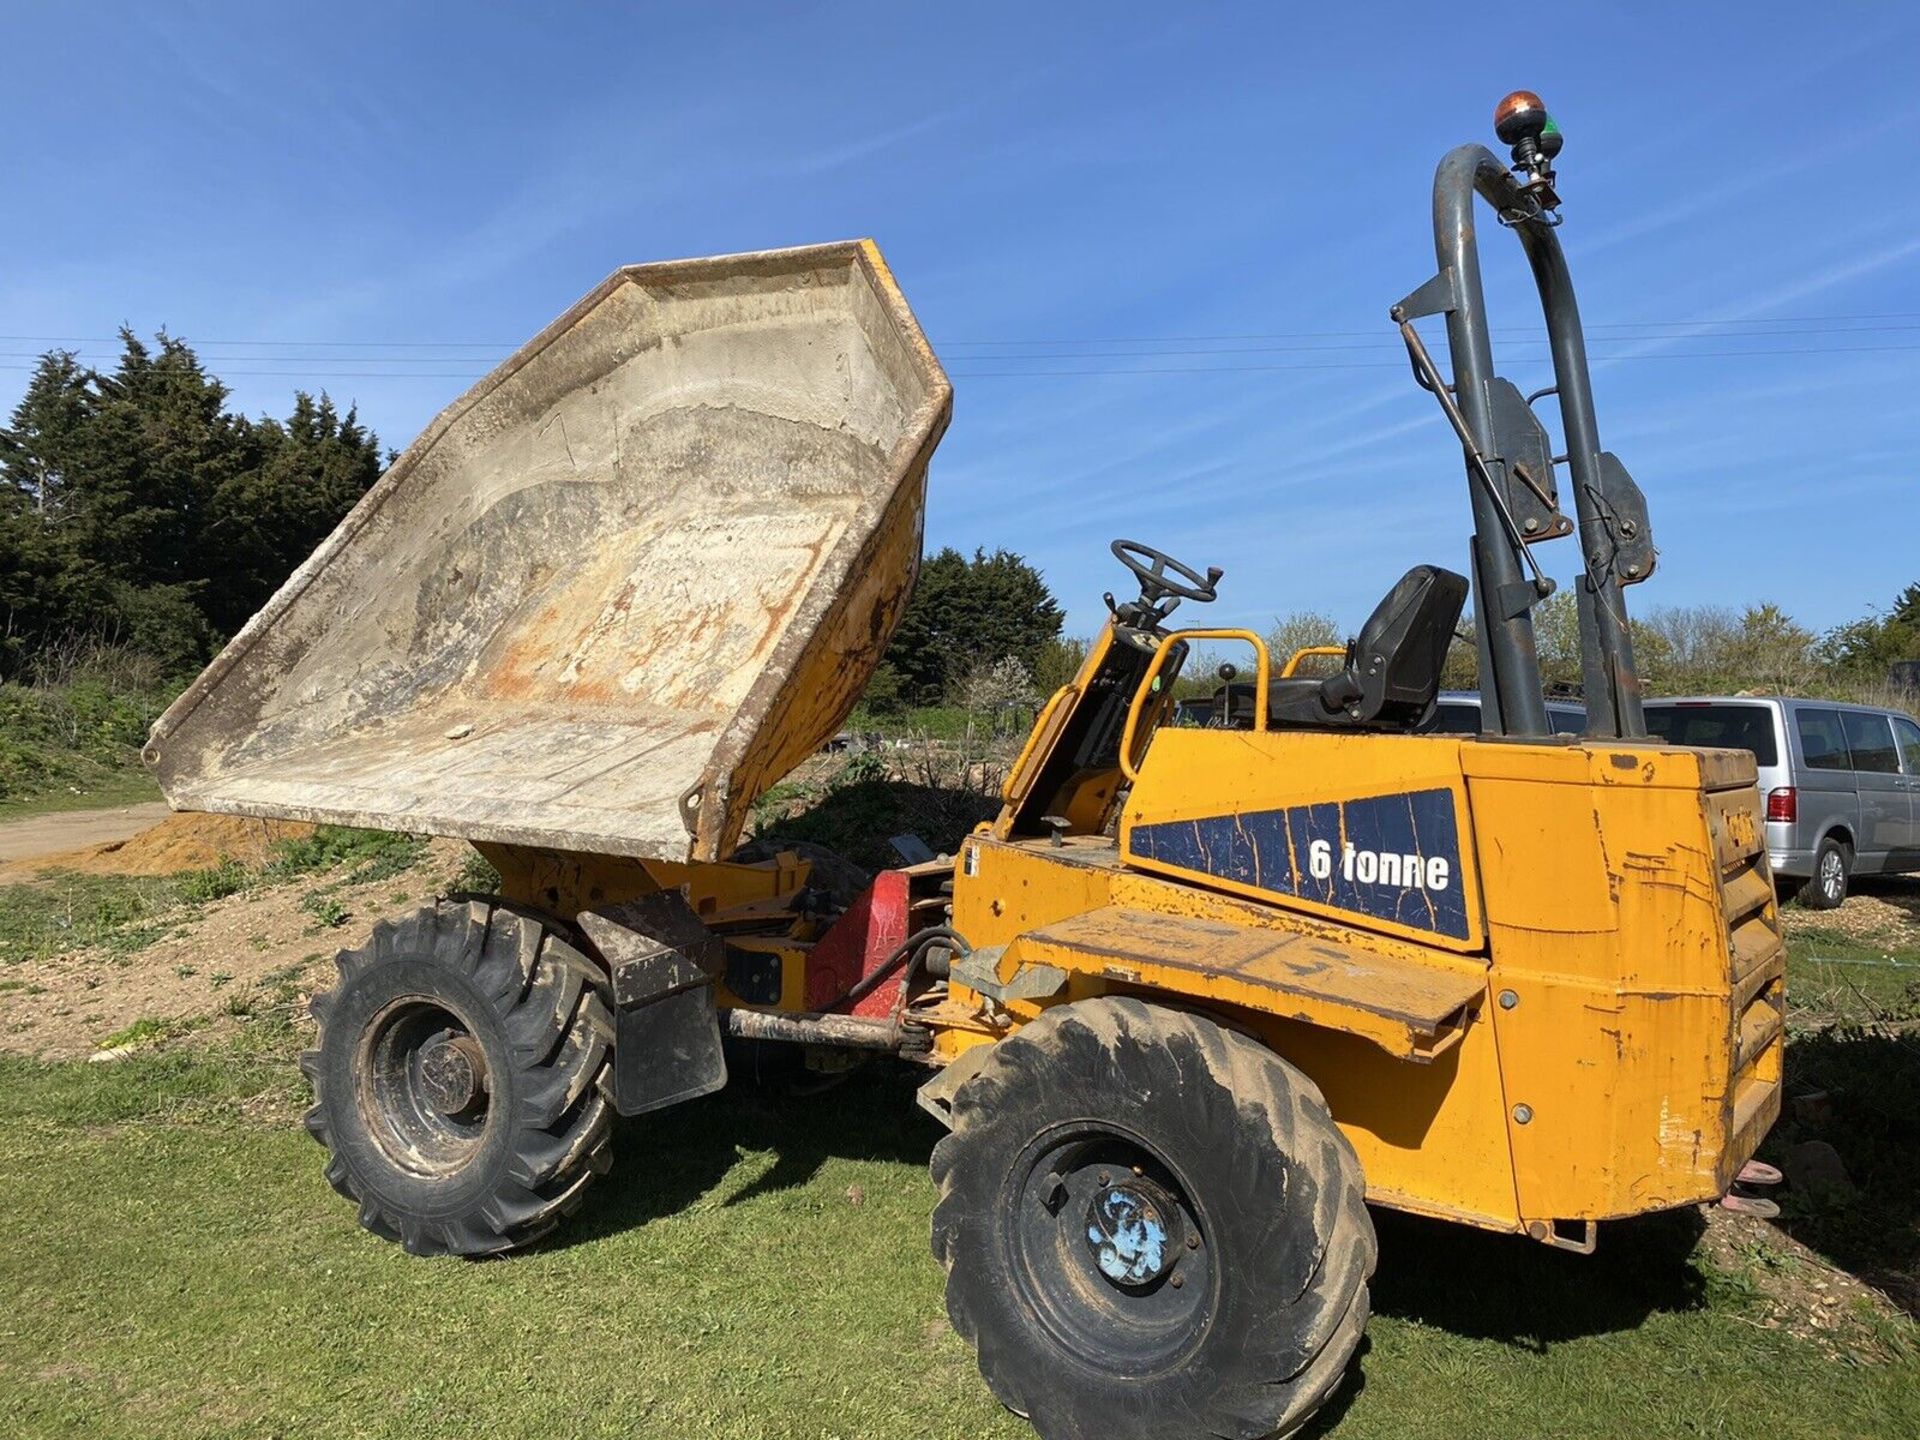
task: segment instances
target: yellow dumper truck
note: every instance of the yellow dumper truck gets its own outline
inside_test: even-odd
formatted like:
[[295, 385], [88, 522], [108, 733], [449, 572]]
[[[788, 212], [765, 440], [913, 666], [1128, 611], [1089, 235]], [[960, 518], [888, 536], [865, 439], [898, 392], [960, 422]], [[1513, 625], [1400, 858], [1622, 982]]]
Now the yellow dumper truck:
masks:
[[[875, 247], [867, 241], [622, 269], [443, 413], [156, 726], [147, 755], [175, 807], [464, 836], [495, 864], [501, 894], [448, 897], [342, 953], [305, 1066], [328, 1177], [370, 1230], [419, 1254], [502, 1252], [547, 1236], [610, 1166], [610, 1121], [711, 1093], [727, 1082], [727, 1037], [888, 1053], [928, 1069], [920, 1101], [950, 1128], [934, 1152], [933, 1241], [952, 1319], [996, 1394], [1047, 1437], [1260, 1437], [1296, 1429], [1337, 1386], [1367, 1321], [1375, 1204], [1590, 1251], [1599, 1222], [1721, 1197], [1779, 1111], [1784, 960], [1749, 755], [1647, 740], [1621, 595], [1655, 560], [1641, 493], [1598, 438], [1579, 318], [1556, 233], [1558, 132], [1535, 96], [1517, 92], [1495, 117], [1511, 162], [1470, 144], [1443, 159], [1432, 192], [1438, 272], [1393, 309], [1417, 382], [1436, 398], [1461, 443], [1474, 522], [1466, 575], [1419, 564], [1393, 586], [1330, 674], [1305, 679], [1252, 632], [1171, 624], [1176, 605], [1213, 600], [1220, 580], [1136, 542], [1115, 543], [1140, 592], [1117, 602], [1077, 676], [1048, 701], [1006, 783], [1001, 811], [945, 857], [882, 872], [861, 894], [834, 899], [796, 854], [737, 858], [750, 804], [839, 729], [879, 659], [915, 580], [929, 459], [950, 417], [951, 387]], [[1489, 212], [1526, 250], [1552, 339], [1558, 443], [1519, 389], [1493, 372], [1475, 229]], [[1533, 547], [1569, 535], [1577, 548], [1587, 733], [1549, 734], [1528, 612], [1551, 591]], [[1471, 587], [1486, 733], [1418, 735]], [[1251, 669], [1202, 727], [1168, 724], [1180, 669], [1200, 647], [1241, 649]], [[1442, 373], [1416, 322], [1444, 323], [1451, 373]]]

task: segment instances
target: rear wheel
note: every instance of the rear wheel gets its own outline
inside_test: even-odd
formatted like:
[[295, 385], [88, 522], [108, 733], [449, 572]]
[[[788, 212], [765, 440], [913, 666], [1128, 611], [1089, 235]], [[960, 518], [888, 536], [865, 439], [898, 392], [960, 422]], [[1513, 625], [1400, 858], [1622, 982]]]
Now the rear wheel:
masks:
[[591, 1179], [610, 1168], [612, 1023], [599, 968], [536, 918], [493, 901], [443, 901], [396, 924], [382, 921], [364, 947], [338, 955], [339, 987], [312, 1002], [321, 1027], [318, 1046], [301, 1059], [316, 1096], [305, 1126], [329, 1152], [326, 1178], [358, 1207], [360, 1224], [416, 1254], [491, 1254], [537, 1241], [575, 1208]]
[[1001, 1044], [953, 1098], [953, 1132], [935, 1150], [934, 1252], [947, 1269], [947, 1310], [997, 1396], [1050, 1440], [1097, 1435], [1106, 1440], [1281, 1436], [1300, 1426], [1335, 1389], [1365, 1326], [1375, 1243], [1358, 1162], [1311, 1081], [1256, 1042], [1194, 1016], [1117, 997], [1056, 1007]]
[[1846, 898], [1852, 860], [1851, 851], [1837, 838], [1829, 836], [1822, 840], [1815, 853], [1812, 874], [1799, 891], [1800, 901], [1810, 909], [1829, 910], [1838, 908]]

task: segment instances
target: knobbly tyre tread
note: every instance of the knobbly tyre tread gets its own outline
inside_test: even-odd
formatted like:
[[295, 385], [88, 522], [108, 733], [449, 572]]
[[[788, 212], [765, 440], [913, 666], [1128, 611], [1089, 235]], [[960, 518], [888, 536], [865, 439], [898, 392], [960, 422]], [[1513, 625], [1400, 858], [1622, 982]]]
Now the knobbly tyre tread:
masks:
[[[1371, 1312], [1368, 1285], [1378, 1254], [1360, 1164], [1311, 1080], [1258, 1042], [1202, 1017], [1119, 996], [1054, 1007], [1001, 1044], [954, 1098], [951, 1131], [935, 1149], [930, 1166], [938, 1192], [932, 1227], [933, 1252], [948, 1274], [947, 1308], [955, 1331], [975, 1349], [984, 1378], [1007, 1408], [1032, 1420], [1045, 1440], [1098, 1434], [1105, 1440], [1210, 1440], [1223, 1436], [1260, 1440], [1295, 1433], [1337, 1389]], [[1018, 1127], [1039, 1128], [1060, 1113], [1100, 1115], [1097, 1105], [1139, 1095], [1156, 1080], [1178, 1110], [1174, 1125], [1231, 1114], [1240, 1134], [1214, 1136], [1221, 1160], [1216, 1184], [1255, 1183], [1257, 1193], [1290, 1194], [1287, 1177], [1296, 1169], [1312, 1179], [1310, 1262], [1294, 1272], [1262, 1260], [1255, 1335], [1268, 1325], [1292, 1338], [1261, 1356], [1239, 1346], [1209, 1357], [1212, 1378], [1193, 1387], [1075, 1376], [1059, 1357], [1048, 1354], [1046, 1333], [1006, 1328], [1002, 1286], [979, 1232], [999, 1175], [1022, 1143]], [[1284, 1204], [1262, 1220], [1236, 1216], [1235, 1255], [1266, 1257], [1285, 1250], [1288, 1231], [1304, 1222]], [[1256, 1149], [1268, 1152], [1249, 1164], [1236, 1157]], [[963, 1249], [969, 1265], [955, 1272]]]
[[[356, 1204], [361, 1226], [417, 1255], [487, 1255], [533, 1245], [576, 1209], [592, 1180], [611, 1169], [611, 1053], [614, 1029], [604, 972], [540, 919], [495, 899], [442, 900], [397, 922], [380, 921], [364, 945], [336, 956], [339, 984], [309, 1004], [321, 1030], [319, 1044], [301, 1056], [300, 1067], [314, 1089], [315, 1102], [305, 1115], [305, 1128], [329, 1153], [324, 1175], [335, 1190]], [[338, 1083], [343, 1055], [329, 1055], [330, 1026], [351, 990], [379, 968], [421, 959], [447, 971], [462, 994], [478, 996], [497, 1025], [509, 1071], [511, 1139], [489, 1162], [481, 1190], [453, 1213], [423, 1214], [396, 1200], [392, 1183], [364, 1147], [342, 1142], [353, 1122], [337, 1113], [328, 1075]], [[359, 1035], [345, 1035], [334, 1043], [356, 1048]], [[336, 1103], [351, 1108], [355, 1098], [349, 1089]]]

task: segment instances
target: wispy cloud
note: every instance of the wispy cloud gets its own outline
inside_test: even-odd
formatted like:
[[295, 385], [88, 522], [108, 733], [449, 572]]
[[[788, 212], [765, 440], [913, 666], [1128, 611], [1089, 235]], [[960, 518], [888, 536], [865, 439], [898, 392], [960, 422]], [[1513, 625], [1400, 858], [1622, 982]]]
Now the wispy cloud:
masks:
[[1797, 175], [1817, 170], [1830, 172], [1839, 159], [1879, 145], [1889, 136], [1909, 132], [1920, 118], [1920, 105], [1903, 109], [1875, 123], [1852, 128], [1838, 135], [1823, 132], [1816, 143], [1805, 145], [1766, 164], [1749, 164], [1732, 170], [1728, 177], [1693, 191], [1676, 202], [1581, 237], [1567, 248], [1571, 259], [1589, 259], [1633, 240], [1664, 231], [1696, 218], [1718, 211], [1741, 197], [1768, 190]]
[[1920, 254], [1920, 235], [1914, 235], [1863, 254], [1855, 254], [1701, 316], [1699, 325], [1675, 329], [1673, 333], [1641, 341], [1594, 361], [1593, 369], [1607, 368], [1627, 359], [1658, 353], [1679, 344], [1707, 336], [1725, 339], [1724, 331], [1714, 328], [1728, 323], [1758, 318], [1819, 294], [1865, 279]]

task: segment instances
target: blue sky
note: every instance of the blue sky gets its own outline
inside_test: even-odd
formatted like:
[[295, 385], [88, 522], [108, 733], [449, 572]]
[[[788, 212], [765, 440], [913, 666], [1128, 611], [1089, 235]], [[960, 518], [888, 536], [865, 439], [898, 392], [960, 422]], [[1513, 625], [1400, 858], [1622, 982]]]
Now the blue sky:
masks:
[[[467, 384], [619, 264], [864, 235], [876, 236], [956, 382], [955, 421], [932, 469], [928, 543], [1017, 548], [1041, 565], [1082, 633], [1123, 577], [1104, 550], [1121, 533], [1228, 572], [1212, 623], [1262, 625], [1277, 612], [1317, 607], [1352, 628], [1404, 566], [1426, 559], [1462, 568], [1467, 509], [1459, 457], [1431, 400], [1413, 387], [1385, 311], [1432, 272], [1429, 177], [1445, 148], [1490, 137], [1492, 103], [1516, 85], [1543, 92], [1569, 138], [1560, 163], [1567, 246], [1593, 343], [1600, 432], [1648, 492], [1662, 567], [1630, 605], [1778, 602], [1816, 629], [1856, 616], [1920, 574], [1920, 12], [1909, 6], [1564, 4], [1498, 9], [1464, 29], [1455, 6], [1089, 5], [282, 6], [178, 4], [11, 8], [0, 23], [9, 220], [0, 233], [0, 401], [10, 408], [36, 352], [55, 336], [104, 361], [115, 327], [165, 328], [195, 343], [247, 412], [284, 412], [296, 384], [354, 402], [387, 442], [400, 447]], [[1520, 249], [1488, 225], [1485, 255], [1504, 372], [1528, 390], [1548, 382]], [[1566, 540], [1540, 553], [1563, 581], [1578, 564]]]

